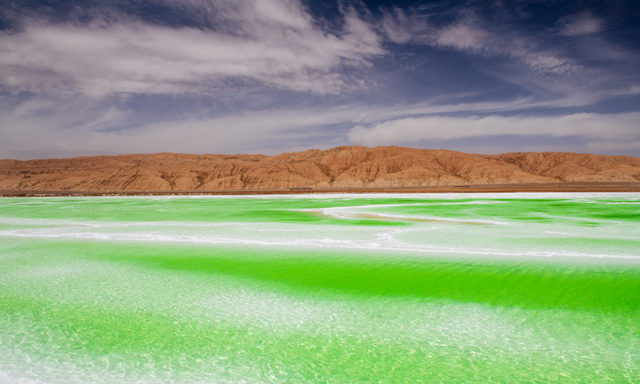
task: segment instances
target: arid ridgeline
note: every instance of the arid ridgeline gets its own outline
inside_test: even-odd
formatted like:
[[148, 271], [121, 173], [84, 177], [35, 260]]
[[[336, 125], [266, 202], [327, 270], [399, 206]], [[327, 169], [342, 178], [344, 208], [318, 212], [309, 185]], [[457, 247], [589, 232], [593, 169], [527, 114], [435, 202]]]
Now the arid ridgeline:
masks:
[[378, 147], [344, 146], [326, 150], [310, 150], [294, 153], [285, 153], [275, 156], [253, 155], [196, 155], [165, 153], [156, 154], [86, 157], [22, 161], [12, 160], [0, 160], [0, 189], [23, 191], [179, 191], [202, 190], [275, 189], [309, 186], [314, 188], [333, 187], [440, 186], [529, 183], [585, 182], [640, 182], [640, 158], [552, 152], [510, 153], [499, 155], [477, 155], [445, 150], [432, 150], [401, 147]]

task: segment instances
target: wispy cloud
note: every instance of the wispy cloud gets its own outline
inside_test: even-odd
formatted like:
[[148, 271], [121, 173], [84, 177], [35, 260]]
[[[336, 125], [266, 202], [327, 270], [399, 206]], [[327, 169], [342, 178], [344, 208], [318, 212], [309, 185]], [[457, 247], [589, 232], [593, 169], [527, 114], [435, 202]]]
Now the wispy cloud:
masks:
[[407, 118], [390, 120], [368, 127], [361, 125], [352, 128], [347, 136], [354, 143], [371, 146], [399, 144], [404, 144], [421, 140], [442, 140], [507, 135], [528, 136], [541, 135], [555, 137], [572, 136], [611, 141], [635, 140], [640, 139], [637, 123], [640, 119], [640, 112], [619, 114], [605, 114], [583, 113], [560, 116], [538, 117], [523, 116], [507, 117], [494, 115], [483, 117], [474, 116], [468, 117], [448, 117], [432, 116], [417, 118]]
[[497, 53], [497, 47], [495, 43], [496, 37], [481, 28], [461, 23], [450, 25], [438, 30], [434, 34], [434, 45], [441, 47], [453, 48], [460, 51], [466, 51], [474, 53]]
[[[582, 137], [597, 148], [621, 148], [623, 144], [640, 140], [637, 130], [638, 113], [609, 115], [595, 114], [577, 114], [549, 117], [504, 117], [499, 114], [533, 106], [579, 105], [583, 100], [534, 101], [525, 99], [503, 102], [488, 102], [441, 105], [430, 103], [391, 106], [345, 105], [330, 108], [312, 107], [236, 113], [218, 117], [192, 117], [151, 122], [137, 121], [134, 113], [107, 106], [97, 110], [93, 103], [83, 98], [70, 99], [57, 102], [44, 98], [23, 102], [17, 109], [0, 109], [0, 127], [12, 127], [0, 131], [0, 158], [30, 159], [34, 153], [41, 153], [40, 157], [66, 157], [102, 154], [170, 152], [205, 153], [256, 153], [271, 154], [308, 148], [329, 148], [334, 146], [356, 144], [372, 146], [397, 144], [411, 146], [422, 140], [445, 140], [510, 135], [517, 137], [544, 135], [554, 137], [571, 136]], [[509, 141], [493, 144], [492, 151], [509, 152]], [[470, 117], [454, 116], [471, 111], [479, 115]], [[589, 151], [585, 146], [575, 148]], [[476, 148], [475, 152], [482, 152], [483, 148]]]
[[187, 27], [175, 28], [150, 24], [124, 17], [106, 21], [98, 19], [90, 24], [66, 23], [62, 24], [33, 19], [27, 21], [20, 32], [0, 35], [0, 81], [4, 87], [14, 91], [49, 92], [81, 92], [89, 95], [104, 96], [113, 93], [213, 93], [232, 78], [239, 84], [249, 87], [256, 83], [278, 88], [321, 93], [335, 93], [358, 86], [358, 79], [340, 72], [341, 66], [360, 67], [370, 65], [369, 58], [384, 53], [376, 33], [353, 12], [343, 12], [344, 28], [334, 34], [324, 32], [315, 26], [312, 19], [299, 2], [283, 0], [253, 0], [234, 3], [230, 2], [206, 3], [215, 7], [221, 22], [215, 30]]
[[[409, 15], [398, 8], [391, 11], [385, 11], [382, 18], [381, 28], [390, 40], [401, 43], [410, 42], [427, 45], [441, 49], [450, 49], [465, 53], [469, 53], [489, 57], [500, 57], [509, 58], [526, 66], [535, 75], [553, 75], [572, 76], [577, 74], [590, 72], [586, 68], [560, 52], [543, 46], [537, 36], [523, 35], [515, 28], [508, 28], [504, 23], [499, 25], [498, 31], [491, 31], [496, 27], [466, 9], [459, 11], [459, 16], [452, 21], [443, 25], [435, 25], [429, 22], [428, 15], [414, 13]], [[596, 19], [579, 16], [584, 18], [566, 20], [563, 25], [570, 30], [586, 30], [595, 26]], [[558, 81], [557, 76], [554, 81]]]
[[570, 36], [577, 36], [590, 34], [598, 32], [603, 29], [603, 24], [601, 19], [595, 17], [591, 12], [583, 12], [565, 17], [563, 17], [557, 22], [560, 27], [560, 31], [563, 35]]
[[64, 12], [54, 4], [19, 8], [19, 0], [12, 0], [16, 6], [8, 29], [0, 32], [0, 157], [25, 158], [164, 151], [199, 153], [272, 153], [349, 144], [380, 145], [430, 145], [435, 142], [451, 149], [504, 152], [536, 135], [539, 148], [634, 153], [640, 115], [634, 103], [639, 95], [638, 51], [631, 38], [638, 28], [611, 34], [612, 15], [585, 12], [576, 4], [557, 10], [519, 2], [514, 12], [505, 1], [488, 6], [475, 2], [434, 2], [415, 8], [392, 2], [376, 11], [356, 0], [317, 3], [298, 0], [109, 0], [85, 3]]

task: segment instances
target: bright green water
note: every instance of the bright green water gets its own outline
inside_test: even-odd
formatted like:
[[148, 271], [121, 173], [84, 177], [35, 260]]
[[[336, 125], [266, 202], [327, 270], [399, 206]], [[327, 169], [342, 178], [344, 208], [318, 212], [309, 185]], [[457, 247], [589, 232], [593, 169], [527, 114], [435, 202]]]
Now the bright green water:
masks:
[[147, 197], [0, 199], [0, 383], [226, 383], [279, 383], [548, 382], [640, 383], [640, 195], [592, 194], [532, 195], [403, 195], [272, 197], [153, 198]]

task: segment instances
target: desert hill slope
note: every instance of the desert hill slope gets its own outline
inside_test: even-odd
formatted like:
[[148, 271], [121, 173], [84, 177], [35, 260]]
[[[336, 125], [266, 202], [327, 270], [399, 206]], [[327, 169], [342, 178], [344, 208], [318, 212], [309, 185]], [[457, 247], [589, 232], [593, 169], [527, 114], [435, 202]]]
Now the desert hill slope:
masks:
[[172, 191], [254, 189], [274, 189], [300, 187], [357, 187], [474, 185], [491, 184], [578, 182], [640, 182], [640, 158], [631, 157], [549, 152], [509, 153], [498, 155], [479, 155], [446, 150], [433, 150], [391, 146], [371, 148], [359, 146], [343, 146], [326, 150], [311, 150], [274, 156], [254, 155], [197, 155], [166, 153], [20, 161], [16, 160], [0, 160], [0, 189], [26, 191], [46, 190], [91, 191]]

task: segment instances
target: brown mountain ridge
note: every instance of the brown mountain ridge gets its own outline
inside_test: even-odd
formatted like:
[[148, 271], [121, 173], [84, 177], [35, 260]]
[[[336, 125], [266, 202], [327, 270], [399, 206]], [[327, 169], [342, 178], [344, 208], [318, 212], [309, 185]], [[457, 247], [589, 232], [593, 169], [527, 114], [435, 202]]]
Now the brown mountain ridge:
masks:
[[343, 146], [325, 150], [310, 150], [273, 156], [257, 155], [198, 155], [167, 153], [85, 157], [21, 161], [15, 160], [0, 160], [0, 189], [20, 191], [109, 191], [113, 192], [134, 191], [203, 191], [253, 189], [277, 189], [301, 187], [322, 188], [361, 187], [400, 187], [546, 183], [569, 182], [615, 182], [636, 183], [640, 181], [640, 159], [635, 157], [549, 152], [508, 153], [497, 155], [470, 154], [446, 150], [417, 149], [397, 146], [371, 148], [359, 146]]

